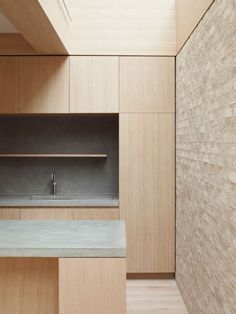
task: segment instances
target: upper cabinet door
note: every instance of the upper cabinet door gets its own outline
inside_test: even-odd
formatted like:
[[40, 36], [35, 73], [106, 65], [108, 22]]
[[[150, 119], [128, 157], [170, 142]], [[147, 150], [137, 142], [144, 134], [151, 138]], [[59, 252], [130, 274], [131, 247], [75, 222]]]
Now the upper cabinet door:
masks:
[[19, 57], [0, 57], [0, 109], [0, 113], [18, 113], [19, 111]]
[[118, 97], [118, 57], [112, 57], [108, 56], [104, 57], [84, 56], [76, 56], [70, 58], [70, 112], [75, 113], [114, 113], [119, 111]]
[[170, 113], [175, 112], [175, 57], [120, 57], [120, 112], [127, 113], [164, 113], [168, 112]]
[[53, 56], [47, 57], [20, 57], [20, 109], [21, 113], [69, 113], [69, 59], [66, 57], [57, 57]]

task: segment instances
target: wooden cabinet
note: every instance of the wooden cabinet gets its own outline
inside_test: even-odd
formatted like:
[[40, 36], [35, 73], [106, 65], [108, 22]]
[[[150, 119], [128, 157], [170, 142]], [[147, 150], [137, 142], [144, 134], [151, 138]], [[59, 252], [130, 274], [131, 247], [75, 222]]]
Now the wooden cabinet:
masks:
[[78, 56], [70, 57], [56, 56], [25, 56], [21, 57], [0, 57], [0, 94], [1, 98], [0, 113], [101, 113], [114, 113], [119, 112], [119, 61], [118, 57], [104, 56], [99, 57], [93, 56]]
[[97, 208], [99, 207], [95, 208], [96, 207], [92, 208], [75, 208], [74, 211], [74, 219], [77, 220], [118, 220], [119, 218], [119, 208]]
[[119, 111], [118, 100], [118, 57], [113, 57], [107, 56], [103, 57], [89, 56], [75, 56], [70, 58], [70, 112], [75, 113], [113, 113]]
[[36, 208], [22, 208], [21, 211], [21, 220], [73, 220], [74, 217], [73, 212], [73, 208], [52, 208], [48, 207], [40, 208], [34, 207]]
[[85, 207], [69, 208], [57, 207], [59, 208], [50, 207], [46, 207], [40, 208], [36, 207], [12, 208], [0, 208], [0, 220], [19, 220], [17, 219], [26, 220], [86, 220], [119, 220], [119, 208], [117, 207], [107, 208], [109, 207], [93, 207], [89, 208]]
[[120, 112], [125, 113], [150, 113], [175, 112], [175, 57], [120, 57]]
[[56, 56], [42, 57], [35, 56], [31, 57], [20, 57], [20, 113], [69, 113], [69, 59], [66, 57]]
[[41, 258], [33, 257], [34, 258], [26, 257], [0, 257], [0, 308], [2, 314], [58, 314], [58, 266], [58, 258], [49, 257], [51, 258], [45, 257]]
[[174, 114], [120, 114], [120, 207], [120, 218], [126, 221], [127, 235], [127, 247], [128, 273], [149, 273], [174, 272], [175, 268], [175, 157]]
[[65, 314], [126, 314], [126, 258], [85, 258], [59, 258], [59, 314]]
[[4, 207], [0, 208], [0, 220], [19, 220], [20, 218], [20, 208], [2, 208]]
[[20, 75], [19, 68], [19, 57], [0, 57], [0, 113], [18, 113], [19, 111], [19, 73]]

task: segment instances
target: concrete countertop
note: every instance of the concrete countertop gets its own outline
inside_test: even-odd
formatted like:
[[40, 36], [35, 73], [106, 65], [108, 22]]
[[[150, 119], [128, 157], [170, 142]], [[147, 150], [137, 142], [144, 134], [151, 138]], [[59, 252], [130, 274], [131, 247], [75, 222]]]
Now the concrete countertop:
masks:
[[123, 221], [25, 221], [7, 220], [5, 221], [0, 221], [0, 256], [3, 257], [87, 257], [125, 257], [126, 252], [125, 229], [125, 225]]
[[119, 205], [118, 194], [96, 194], [92, 195], [88, 194], [59, 194], [55, 196], [51, 195], [20, 195], [2, 194], [0, 197], [0, 207], [118, 207]]

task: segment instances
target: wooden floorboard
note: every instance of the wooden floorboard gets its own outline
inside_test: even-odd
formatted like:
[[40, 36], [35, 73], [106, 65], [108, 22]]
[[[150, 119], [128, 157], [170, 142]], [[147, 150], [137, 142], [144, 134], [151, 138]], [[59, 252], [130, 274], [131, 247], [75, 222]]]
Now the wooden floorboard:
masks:
[[175, 280], [127, 280], [127, 314], [187, 314], [188, 312], [178, 289]]

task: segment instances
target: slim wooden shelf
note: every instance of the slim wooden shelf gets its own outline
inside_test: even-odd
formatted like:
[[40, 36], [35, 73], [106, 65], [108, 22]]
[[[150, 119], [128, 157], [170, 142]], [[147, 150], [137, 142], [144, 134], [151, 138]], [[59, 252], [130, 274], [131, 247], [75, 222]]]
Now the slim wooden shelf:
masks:
[[1, 157], [3, 158], [7, 157], [8, 158], [30, 158], [40, 158], [44, 157], [55, 158], [107, 158], [107, 154], [0, 154], [0, 159]]

